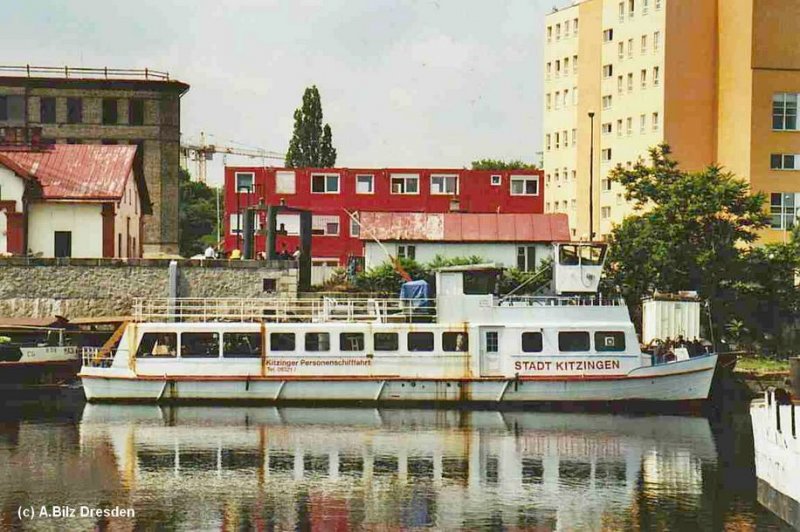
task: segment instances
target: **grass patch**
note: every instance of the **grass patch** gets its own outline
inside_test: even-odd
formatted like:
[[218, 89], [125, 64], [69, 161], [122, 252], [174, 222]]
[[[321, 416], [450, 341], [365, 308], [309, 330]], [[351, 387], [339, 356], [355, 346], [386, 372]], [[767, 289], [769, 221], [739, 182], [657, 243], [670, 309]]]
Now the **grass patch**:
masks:
[[772, 358], [749, 355], [744, 356], [740, 356], [737, 360], [735, 371], [740, 372], [750, 372], [759, 374], [779, 372], [789, 371], [790, 365], [788, 360], [780, 360]]

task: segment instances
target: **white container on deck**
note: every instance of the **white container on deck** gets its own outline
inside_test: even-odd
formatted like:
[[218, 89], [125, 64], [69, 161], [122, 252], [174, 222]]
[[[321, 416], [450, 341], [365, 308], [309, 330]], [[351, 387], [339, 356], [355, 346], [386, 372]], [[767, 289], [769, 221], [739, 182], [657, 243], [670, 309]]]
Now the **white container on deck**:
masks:
[[681, 336], [688, 341], [700, 337], [700, 301], [693, 297], [671, 296], [667, 299], [663, 297], [657, 296], [643, 301], [642, 336], [642, 342], [646, 345], [656, 339], [676, 338]]

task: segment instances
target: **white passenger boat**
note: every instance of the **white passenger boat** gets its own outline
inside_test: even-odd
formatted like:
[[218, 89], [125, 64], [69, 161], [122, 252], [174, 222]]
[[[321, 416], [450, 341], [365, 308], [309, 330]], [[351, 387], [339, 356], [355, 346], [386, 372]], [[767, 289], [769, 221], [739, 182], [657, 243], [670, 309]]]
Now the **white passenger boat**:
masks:
[[400, 401], [509, 403], [579, 401], [701, 401], [707, 399], [718, 357], [712, 354], [691, 358], [685, 355], [669, 363], [654, 364], [649, 354], [643, 354], [627, 309], [621, 299], [602, 299], [596, 293], [606, 249], [600, 244], [555, 244], [554, 296], [495, 296], [498, 269], [491, 265], [452, 267], [436, 272], [436, 298], [360, 299], [273, 299], [225, 300], [173, 299], [138, 301], [132, 321], [123, 328], [116, 349], [85, 349], [81, 376], [88, 401], [247, 400], [274, 401]]

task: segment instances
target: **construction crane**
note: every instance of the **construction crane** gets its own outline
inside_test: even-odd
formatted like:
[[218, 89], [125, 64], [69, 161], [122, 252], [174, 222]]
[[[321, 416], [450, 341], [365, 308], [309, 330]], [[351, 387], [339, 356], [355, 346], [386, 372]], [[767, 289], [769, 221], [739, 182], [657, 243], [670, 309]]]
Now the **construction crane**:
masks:
[[235, 147], [222, 145], [210, 144], [206, 143], [205, 133], [201, 131], [199, 143], [195, 144], [185, 143], [181, 143], [181, 156], [184, 161], [184, 166], [188, 168], [188, 161], [192, 161], [196, 163], [197, 167], [197, 180], [205, 184], [207, 180], [207, 161], [212, 160], [214, 154], [233, 155], [262, 159], [265, 167], [267, 159], [285, 161], [285, 154], [258, 148]]

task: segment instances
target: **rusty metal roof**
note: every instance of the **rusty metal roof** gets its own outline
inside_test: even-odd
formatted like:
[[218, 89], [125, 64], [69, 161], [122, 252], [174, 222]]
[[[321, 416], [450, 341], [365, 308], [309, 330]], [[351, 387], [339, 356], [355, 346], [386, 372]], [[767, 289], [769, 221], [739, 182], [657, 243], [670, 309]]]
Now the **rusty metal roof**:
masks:
[[120, 199], [123, 195], [128, 178], [131, 172], [136, 151], [136, 145], [80, 145], [56, 144], [46, 149], [38, 150], [0, 150], [0, 163], [19, 174], [21, 170], [38, 182], [41, 187], [43, 199], [71, 199], [107, 201]]
[[397, 212], [360, 212], [360, 220], [364, 229], [361, 233], [360, 240], [370, 240], [374, 237], [384, 241], [483, 242], [541, 242], [570, 241], [570, 235], [567, 215], [561, 213], [547, 214], [519, 213], [423, 213]]

